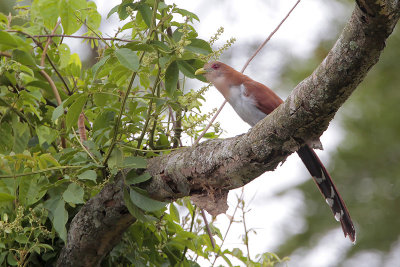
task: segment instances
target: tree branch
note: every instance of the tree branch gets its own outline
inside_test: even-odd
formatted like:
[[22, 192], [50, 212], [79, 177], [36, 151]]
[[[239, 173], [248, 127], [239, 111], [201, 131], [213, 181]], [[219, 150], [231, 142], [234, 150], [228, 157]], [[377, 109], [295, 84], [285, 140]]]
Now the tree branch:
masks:
[[61, 252], [56, 266], [99, 266], [102, 260], [120, 240], [121, 236], [125, 231], [135, 220], [129, 212], [124, 203], [123, 198], [123, 176], [127, 172], [119, 172], [116, 177], [116, 181], [105, 186], [101, 192], [95, 197], [88, 201], [74, 218], [71, 223], [68, 234], [68, 242]]
[[[211, 140], [200, 144], [195, 147], [183, 148], [167, 155], [151, 159], [148, 165], [148, 171], [153, 177], [151, 181], [143, 185], [155, 199], [173, 200], [183, 196], [197, 195], [204, 204], [212, 203], [214, 207], [223, 201], [230, 189], [241, 187], [265, 172], [273, 170], [303, 143], [318, 138], [326, 129], [337, 111], [364, 78], [371, 67], [376, 64], [385, 45], [386, 38], [390, 35], [400, 16], [400, 2], [393, 0], [358, 0], [352, 15], [337, 42], [324, 60], [316, 70], [296, 87], [286, 101], [271, 114], [245, 134], [224, 140]], [[57, 266], [94, 266], [99, 264], [105, 253], [111, 250], [133, 219], [127, 212], [122, 200], [121, 181], [114, 184], [108, 184], [99, 195], [87, 202], [71, 223], [68, 235], [68, 245], [63, 249]], [[118, 204], [120, 210], [125, 212], [107, 213], [107, 203]], [[79, 255], [85, 255], [85, 259], [93, 259], [85, 263]], [[86, 237], [94, 242], [88, 243]], [[110, 190], [114, 194], [107, 194]]]

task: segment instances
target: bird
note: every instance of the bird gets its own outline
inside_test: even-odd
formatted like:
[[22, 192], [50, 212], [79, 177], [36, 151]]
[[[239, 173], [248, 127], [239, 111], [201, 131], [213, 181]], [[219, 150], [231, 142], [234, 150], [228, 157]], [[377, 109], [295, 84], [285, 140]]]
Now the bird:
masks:
[[[240, 118], [251, 126], [253, 126], [263, 119], [281, 104], [283, 100], [267, 86], [252, 79], [224, 63], [217, 61], [212, 61], [207, 63], [202, 68], [195, 70], [195, 75], [203, 75], [224, 97], [233, 108]], [[354, 226], [347, 208], [327, 170], [313, 149], [307, 144], [303, 144], [297, 151], [297, 153], [308, 170], [317, 186], [322, 194], [333, 213], [335, 219], [340, 222], [345, 238], [347, 235], [354, 245], [356, 238], [356, 234]]]

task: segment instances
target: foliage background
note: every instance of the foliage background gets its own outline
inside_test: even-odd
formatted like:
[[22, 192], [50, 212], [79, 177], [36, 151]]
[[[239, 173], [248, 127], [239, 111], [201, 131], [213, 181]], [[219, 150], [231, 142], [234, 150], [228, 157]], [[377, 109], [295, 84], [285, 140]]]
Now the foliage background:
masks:
[[[400, 248], [399, 237], [399, 185], [397, 181], [400, 174], [398, 164], [400, 155], [399, 134], [400, 129], [398, 104], [400, 96], [399, 91], [399, 56], [400, 34], [397, 28], [394, 34], [390, 37], [383, 55], [378, 63], [336, 116], [335, 125], [340, 125], [343, 135], [340, 144], [332, 154], [329, 169], [336, 182], [339, 190], [344, 197], [358, 231], [357, 246], [330, 247], [332, 241], [339, 232], [338, 226], [332, 222], [332, 217], [329, 210], [312, 183], [308, 181], [300, 186], [306, 206], [301, 210], [307, 223], [300, 233], [295, 234], [291, 231], [283, 231], [284, 239], [271, 247], [265, 247], [264, 252], [273, 250], [280, 256], [290, 255], [292, 259], [288, 266], [327, 266], [325, 261], [320, 258], [328, 250], [330, 254], [335, 254], [330, 266], [400, 266], [398, 257]], [[277, 74], [279, 80], [274, 87], [279, 88], [291, 88], [309, 74], [325, 56], [335, 40], [335, 34], [343, 25], [346, 16], [337, 15], [337, 19], [329, 19], [329, 34], [322, 35], [313, 52], [301, 57], [281, 51], [276, 43], [271, 45], [279, 51], [282, 65]], [[122, 242], [110, 255], [109, 262], [113, 263], [122, 254], [137, 253], [142, 250], [136, 247], [128, 252]], [[136, 224], [125, 237], [126, 242], [132, 245], [130, 238], [143, 230], [143, 225]], [[341, 8], [331, 9], [333, 13], [352, 9], [354, 2], [339, 1]], [[55, 233], [38, 227], [34, 230], [44, 236], [55, 237]], [[39, 212], [33, 221], [45, 221], [48, 215]], [[161, 237], [148, 232], [149, 236], [140, 239], [159, 239]], [[230, 51], [225, 56], [224, 61], [233, 62], [238, 59], [229, 59]], [[3, 146], [8, 146], [12, 143], [2, 138]], [[192, 209], [191, 204], [187, 202], [179, 203]], [[22, 233], [19, 238], [22, 244], [26, 244]], [[206, 238], [204, 234], [203, 247], [207, 250]], [[290, 190], [278, 193], [282, 195], [294, 192]], [[26, 127], [15, 122], [14, 127]], [[20, 210], [14, 210], [16, 218]], [[175, 228], [179, 223], [168, 225]], [[257, 236], [250, 235], [250, 241]], [[249, 47], [257, 45], [248, 43]], [[281, 90], [280, 95], [287, 94]], [[173, 219], [165, 221], [171, 223]], [[198, 231], [202, 231], [200, 225]], [[180, 252], [185, 248], [179, 248]], [[201, 19], [201, 14], [197, 13]]]

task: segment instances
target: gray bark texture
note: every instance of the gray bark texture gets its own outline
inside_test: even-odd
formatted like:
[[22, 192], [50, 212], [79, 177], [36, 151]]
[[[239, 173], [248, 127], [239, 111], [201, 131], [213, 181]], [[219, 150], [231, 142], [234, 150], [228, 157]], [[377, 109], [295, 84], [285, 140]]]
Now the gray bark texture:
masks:
[[[337, 111], [364, 78], [371, 67], [377, 63], [384, 48], [386, 39], [392, 32], [400, 16], [400, 2], [396, 0], [358, 0], [347, 24], [334, 46], [323, 61], [310, 76], [297, 85], [291, 94], [281, 106], [245, 134], [233, 138], [206, 141], [194, 147], [183, 148], [170, 154], [150, 159], [147, 171], [153, 176], [150, 181], [142, 186], [156, 199], [172, 201], [183, 196], [194, 196], [195, 202], [213, 214], [223, 213], [227, 192], [231, 189], [241, 187], [265, 172], [274, 170], [289, 155], [297, 150], [303, 143], [318, 139], [326, 129]], [[57, 266], [98, 266], [103, 258], [120, 239], [123, 233], [134, 220], [125, 207], [123, 200], [121, 174], [116, 176], [116, 182], [108, 184], [99, 194], [86, 203], [73, 220], [68, 231], [68, 241], [58, 259]]]

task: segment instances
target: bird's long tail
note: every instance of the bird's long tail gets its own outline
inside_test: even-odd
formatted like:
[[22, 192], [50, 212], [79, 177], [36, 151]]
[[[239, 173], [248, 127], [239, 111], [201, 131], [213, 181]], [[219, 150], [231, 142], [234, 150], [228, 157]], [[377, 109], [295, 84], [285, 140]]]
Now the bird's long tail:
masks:
[[307, 145], [303, 145], [297, 152], [303, 162], [312, 176], [315, 182], [326, 201], [333, 213], [336, 220], [340, 221], [345, 237], [349, 236], [350, 240], [354, 243], [356, 239], [355, 229], [345, 204], [335, 186], [329, 174], [314, 151]]

